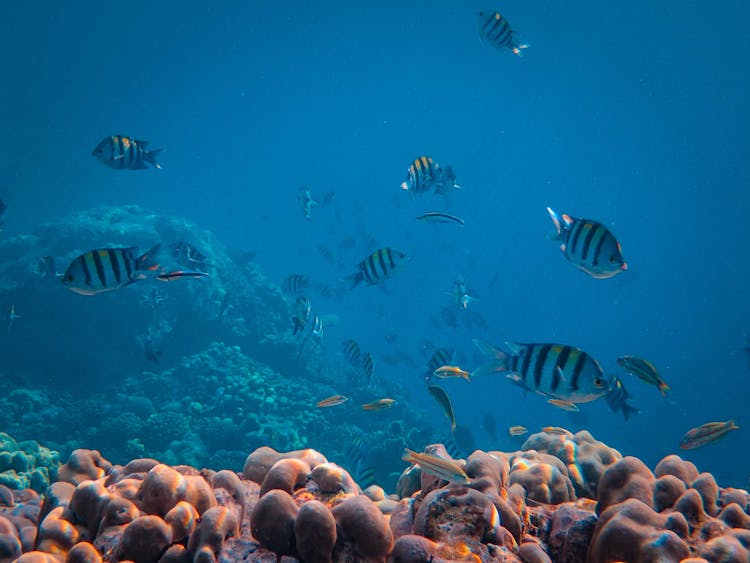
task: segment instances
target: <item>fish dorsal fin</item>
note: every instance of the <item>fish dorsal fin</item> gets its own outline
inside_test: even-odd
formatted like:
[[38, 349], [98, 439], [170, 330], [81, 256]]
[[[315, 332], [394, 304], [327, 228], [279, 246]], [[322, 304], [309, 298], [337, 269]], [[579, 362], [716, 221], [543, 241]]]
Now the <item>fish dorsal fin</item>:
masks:
[[506, 341], [504, 344], [511, 352], [514, 355], [519, 355], [522, 351], [523, 346], [520, 344]]
[[562, 217], [563, 222], [565, 223], [565, 227], [567, 228], [568, 227], [574, 223], [574, 219], [570, 216], [567, 214], [563, 214]]
[[473, 342], [482, 353], [489, 357], [500, 360], [500, 359], [504, 359], [507, 355], [506, 353], [497, 347], [482, 340], [478, 339], [474, 339]]

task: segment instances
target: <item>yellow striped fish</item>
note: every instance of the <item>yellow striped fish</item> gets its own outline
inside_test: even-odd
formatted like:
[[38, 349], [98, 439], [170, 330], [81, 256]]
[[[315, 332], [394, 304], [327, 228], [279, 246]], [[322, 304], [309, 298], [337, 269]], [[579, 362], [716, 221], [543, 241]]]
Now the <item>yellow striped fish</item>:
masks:
[[549, 239], [561, 241], [560, 248], [566, 258], [577, 268], [598, 279], [610, 278], [626, 270], [627, 265], [623, 257], [620, 244], [613, 234], [603, 224], [587, 219], [577, 219], [565, 214], [559, 215], [550, 208], [546, 208], [555, 226], [555, 230], [549, 235]]
[[355, 287], [364, 281], [368, 285], [376, 285], [391, 277], [400, 264], [408, 258], [406, 254], [400, 251], [386, 247], [375, 251], [358, 264], [356, 273], [346, 277], [351, 283], [351, 288]]
[[68, 267], [62, 278], [62, 282], [68, 289], [83, 295], [94, 295], [108, 291], [115, 290], [145, 278], [142, 270], [156, 270], [160, 265], [155, 261], [155, 257], [162, 245], [158, 244], [140, 256], [135, 256], [136, 247], [99, 249], [87, 252], [74, 259]]
[[554, 405], [559, 407], [568, 406], [560, 403], [583, 403], [592, 401], [609, 392], [609, 383], [605, 378], [600, 364], [592, 357], [582, 350], [568, 345], [545, 343], [533, 343], [527, 344], [506, 342], [508, 353], [480, 340], [473, 340], [478, 348], [490, 358], [489, 362], [472, 372], [472, 376], [504, 372], [508, 373], [508, 378], [526, 390], [533, 391], [554, 400]]
[[148, 168], [147, 163], [161, 170], [161, 166], [156, 161], [155, 156], [164, 149], [158, 149], [150, 151], [146, 150], [147, 141], [138, 141], [130, 137], [122, 135], [113, 135], [103, 139], [92, 152], [92, 155], [108, 166], [115, 169], [144, 169]]

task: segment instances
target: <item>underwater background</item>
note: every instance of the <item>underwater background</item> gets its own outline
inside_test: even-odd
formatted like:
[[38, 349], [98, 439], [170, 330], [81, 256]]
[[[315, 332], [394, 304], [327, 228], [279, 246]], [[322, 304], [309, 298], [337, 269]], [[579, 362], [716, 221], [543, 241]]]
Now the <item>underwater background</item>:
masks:
[[[476, 12], [489, 6], [473, 2], [290, 3], [10, 3], [0, 24], [3, 77], [0, 105], [5, 132], [0, 139], [0, 196], [7, 206], [0, 235], [0, 299], [8, 327], [0, 332], [0, 430], [68, 453], [78, 447], [96, 448], [116, 464], [141, 455], [200, 466], [239, 468], [248, 452], [265, 443], [280, 450], [313, 447], [346, 466], [359, 436], [378, 482], [391, 489], [403, 464], [400, 451], [451, 438], [461, 451], [520, 447], [508, 426], [584, 428], [624, 454], [636, 455], [649, 465], [677, 450], [684, 432], [703, 423], [735, 418], [741, 429], [703, 449], [680, 453], [728, 485], [746, 486], [748, 477], [747, 413], [750, 311], [746, 218], [750, 212], [748, 150], [747, 2], [610, 2], [500, 2], [498, 8], [530, 46], [520, 58], [482, 43], [477, 35]], [[625, 383], [639, 412], [626, 421], [601, 399], [565, 413], [499, 375], [439, 382], [453, 401], [458, 427], [455, 431], [425, 389], [426, 366], [435, 348], [455, 349], [455, 363], [471, 371], [485, 361], [471, 340], [563, 343], [583, 348]], [[103, 295], [79, 296], [39, 270], [40, 258], [54, 256], [59, 272], [84, 251], [109, 247], [168, 245], [186, 240], [207, 256], [208, 278], [167, 283], [150, 278]], [[603, 222], [620, 240], [629, 269], [610, 280], [593, 279], [567, 263], [553, 240], [547, 208]], [[164, 169], [112, 170], [90, 155], [101, 138], [117, 134], [149, 141]], [[413, 159], [425, 153], [454, 168], [461, 188], [447, 195], [412, 195], [399, 188]], [[295, 297], [283, 292], [284, 279], [296, 273], [309, 277], [311, 305], [326, 325], [319, 345], [302, 345], [292, 332]], [[369, 253], [384, 246], [407, 253], [409, 260], [383, 286], [350, 288], [345, 280]], [[618, 368], [616, 359], [627, 353], [650, 359], [671, 388], [666, 396]], [[369, 386], [346, 362], [340, 345], [351, 338], [375, 356], [375, 373]], [[425, 211], [442, 211], [463, 218], [464, 226], [415, 221]], [[465, 310], [456, 306], [450, 288], [461, 278], [474, 299]], [[297, 201], [299, 186], [308, 186], [317, 204], [307, 221]], [[359, 405], [382, 397], [396, 398], [396, 406], [379, 412], [361, 411]], [[314, 403], [337, 392], [351, 397], [345, 405], [318, 410]]]

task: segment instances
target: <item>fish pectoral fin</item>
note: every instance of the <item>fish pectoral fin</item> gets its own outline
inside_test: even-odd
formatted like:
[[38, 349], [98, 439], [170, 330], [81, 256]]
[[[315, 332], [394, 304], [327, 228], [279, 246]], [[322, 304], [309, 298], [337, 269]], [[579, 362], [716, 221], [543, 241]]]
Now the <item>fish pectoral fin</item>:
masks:
[[123, 154], [118, 156], [114, 156], [113, 155], [112, 160], [119, 160], [123, 158], [124, 158], [125, 155]]
[[555, 369], [555, 371], [560, 379], [562, 381], [567, 382], [567, 380], [564, 375], [561, 368], [558, 365]]

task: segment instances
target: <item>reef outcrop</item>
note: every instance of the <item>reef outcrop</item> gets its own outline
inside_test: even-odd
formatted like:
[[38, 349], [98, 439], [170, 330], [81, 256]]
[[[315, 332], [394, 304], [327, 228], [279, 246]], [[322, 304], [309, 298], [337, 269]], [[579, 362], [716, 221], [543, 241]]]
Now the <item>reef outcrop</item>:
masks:
[[311, 448], [281, 453], [269, 447], [258, 448], [247, 457], [242, 472], [165, 465], [154, 459], [136, 459], [123, 466], [109, 463], [95, 450], [76, 450], [58, 472], [58, 478], [42, 497], [30, 489], [14, 490], [0, 486], [0, 563], [132, 561], [136, 563], [210, 562], [215, 561], [338, 563], [359, 561], [401, 563], [462, 561], [544, 563], [685, 562], [695, 563], [746, 562], [750, 556], [750, 496], [745, 490], [720, 487], [710, 473], [700, 473], [694, 465], [670, 454], [652, 470], [636, 458], [621, 455], [584, 433], [541, 432], [526, 442], [541, 448], [515, 452], [475, 451], [466, 460], [451, 460], [441, 444], [430, 445], [425, 450], [458, 464], [470, 478], [467, 485], [452, 484], [412, 467], [403, 471], [398, 489], [404, 496], [386, 495], [377, 485], [363, 491], [346, 470]]

